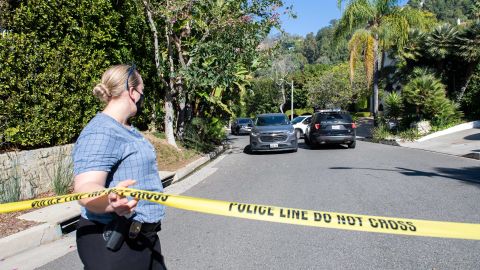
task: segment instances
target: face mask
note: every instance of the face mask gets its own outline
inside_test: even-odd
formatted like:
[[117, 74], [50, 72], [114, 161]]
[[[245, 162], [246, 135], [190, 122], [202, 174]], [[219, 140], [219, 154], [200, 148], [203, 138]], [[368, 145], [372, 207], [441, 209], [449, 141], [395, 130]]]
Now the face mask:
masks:
[[140, 96], [139, 100], [135, 103], [137, 111], [136, 114], [137, 116], [141, 114], [143, 112], [144, 98], [144, 94], [141, 93], [136, 90], [134, 91], [137, 91], [140, 95]]

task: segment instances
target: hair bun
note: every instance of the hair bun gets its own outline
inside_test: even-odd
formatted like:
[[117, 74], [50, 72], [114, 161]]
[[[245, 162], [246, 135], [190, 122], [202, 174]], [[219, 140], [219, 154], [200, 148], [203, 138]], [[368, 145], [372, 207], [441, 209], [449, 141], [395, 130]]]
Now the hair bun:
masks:
[[107, 102], [109, 101], [111, 97], [111, 93], [109, 89], [105, 84], [101, 83], [100, 83], [96, 85], [93, 90], [93, 93], [96, 97], [105, 102]]

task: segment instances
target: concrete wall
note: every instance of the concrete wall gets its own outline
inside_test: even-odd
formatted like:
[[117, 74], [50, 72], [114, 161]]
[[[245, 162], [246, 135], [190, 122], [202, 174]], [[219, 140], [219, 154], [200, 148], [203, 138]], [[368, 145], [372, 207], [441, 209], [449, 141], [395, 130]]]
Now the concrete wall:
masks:
[[21, 196], [22, 200], [32, 198], [39, 194], [52, 190], [53, 186], [53, 179], [59, 164], [63, 164], [64, 168], [68, 168], [71, 161], [71, 152], [74, 144], [26, 151], [12, 152], [0, 154], [0, 183], [7, 181], [11, 181], [16, 174], [20, 180]]

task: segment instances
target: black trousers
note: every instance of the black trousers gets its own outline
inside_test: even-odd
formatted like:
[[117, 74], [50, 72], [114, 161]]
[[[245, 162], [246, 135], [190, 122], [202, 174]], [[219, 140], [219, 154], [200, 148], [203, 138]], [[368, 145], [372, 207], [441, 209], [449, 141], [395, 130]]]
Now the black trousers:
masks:
[[114, 270], [125, 269], [139, 269], [166, 270], [164, 259], [161, 253], [160, 241], [156, 232], [146, 233], [139, 234], [137, 238], [132, 240], [126, 237], [125, 241], [118, 251], [112, 251], [106, 248], [103, 236], [105, 225], [82, 218], [81, 217], [77, 225], [76, 238], [78, 254], [86, 270], [93, 270], [97, 269], [106, 270], [110, 269]]

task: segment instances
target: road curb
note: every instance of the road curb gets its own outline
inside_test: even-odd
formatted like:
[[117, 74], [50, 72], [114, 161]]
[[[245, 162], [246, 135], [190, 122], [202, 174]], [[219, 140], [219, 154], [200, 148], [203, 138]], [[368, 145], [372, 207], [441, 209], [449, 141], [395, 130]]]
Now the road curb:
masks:
[[59, 226], [57, 225], [46, 223], [44, 223], [37, 226], [32, 227], [26, 230], [0, 239], [0, 260], [4, 260], [6, 258], [38, 246], [52, 242], [61, 238], [62, 234]]
[[183, 168], [176, 171], [171, 184], [173, 184], [180, 181], [184, 178], [189, 175], [200, 167], [207, 163], [211, 160], [215, 158], [219, 155], [224, 152], [226, 147], [224, 146], [218, 146], [220, 147], [216, 147], [213, 151], [198, 159], [187, 165]]
[[416, 140], [416, 142], [422, 142], [428, 140], [445, 135], [465, 130], [476, 128], [480, 128], [480, 120], [478, 121], [474, 121], [466, 123], [461, 124], [441, 131], [433, 133]]
[[[63, 237], [62, 228], [62, 223], [79, 217], [80, 213], [80, 207], [71, 207], [67, 204], [62, 204], [58, 205], [54, 205], [39, 209], [37, 213], [31, 212], [23, 216], [39, 216], [44, 215], [44, 222], [38, 225], [17, 233], [5, 237], [0, 239], [0, 261], [15, 255], [51, 242], [57, 241]], [[162, 172], [162, 182], [167, 182], [170, 186], [180, 181], [195, 171], [199, 168], [218, 156], [225, 151], [228, 146], [218, 146], [213, 151], [190, 163], [184, 167], [174, 172]], [[66, 206], [70, 209], [67, 217], [58, 216], [54, 217], [47, 217], [44, 212], [48, 211], [50, 209], [62, 208]], [[26, 220], [34, 220], [31, 218], [27, 217]], [[70, 202], [75, 204], [77, 202]]]
[[371, 143], [375, 143], [388, 145], [393, 146], [402, 146], [396, 141], [398, 140], [381, 140], [377, 142], [374, 142], [372, 138], [358, 138], [357, 136], [357, 140]]

